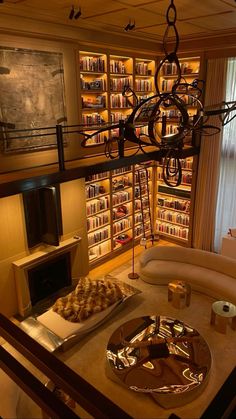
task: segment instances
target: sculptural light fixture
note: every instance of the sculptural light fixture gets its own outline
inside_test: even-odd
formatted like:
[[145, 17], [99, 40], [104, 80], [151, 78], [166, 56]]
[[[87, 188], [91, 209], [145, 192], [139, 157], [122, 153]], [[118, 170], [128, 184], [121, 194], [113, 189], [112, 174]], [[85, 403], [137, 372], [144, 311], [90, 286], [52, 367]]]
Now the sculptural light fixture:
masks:
[[[104, 140], [104, 153], [108, 158], [124, 157], [124, 144], [127, 140], [137, 146], [135, 154], [139, 151], [146, 153], [147, 146], [153, 146], [162, 151], [164, 156], [163, 173], [164, 182], [169, 186], [178, 186], [182, 180], [181, 160], [175, 156], [184, 148], [184, 139], [196, 133], [207, 135], [212, 135], [220, 131], [220, 127], [209, 124], [208, 120], [211, 115], [218, 115], [220, 119], [222, 126], [225, 125], [236, 116], [236, 102], [223, 102], [210, 107], [204, 108], [201, 98], [204, 85], [204, 81], [196, 79], [189, 83], [185, 79], [181, 72], [181, 68], [177, 54], [179, 43], [179, 36], [176, 26], [177, 14], [174, 0], [170, 0], [170, 4], [166, 13], [167, 27], [164, 34], [163, 41], [163, 47], [165, 55], [156, 69], [154, 78], [156, 93], [152, 96], [140, 101], [134, 91], [128, 86], [124, 88], [123, 94], [129, 104], [133, 109], [131, 114], [126, 121], [121, 121], [116, 124], [112, 124], [104, 125], [100, 128], [90, 133], [84, 129], [80, 131], [84, 138], [81, 143], [83, 147], [91, 146], [91, 138], [102, 132], [111, 132]], [[174, 64], [176, 69], [176, 78], [170, 91], [166, 92], [161, 92], [159, 88], [159, 77], [162, 73], [165, 63]], [[170, 107], [175, 109], [178, 116], [175, 121], [177, 126], [176, 132], [169, 134], [166, 131], [166, 121], [162, 114], [163, 110], [168, 110]], [[183, 99], [187, 97], [196, 109], [195, 115], [190, 115], [187, 109], [191, 106]], [[148, 130], [147, 134], [139, 134], [135, 126], [146, 126]], [[169, 52], [168, 40], [172, 41], [171, 46], [174, 38], [174, 44], [173, 49]], [[117, 136], [111, 134], [116, 129], [120, 130]], [[118, 147], [113, 147], [115, 143]], [[126, 28], [131, 24], [129, 23]]]

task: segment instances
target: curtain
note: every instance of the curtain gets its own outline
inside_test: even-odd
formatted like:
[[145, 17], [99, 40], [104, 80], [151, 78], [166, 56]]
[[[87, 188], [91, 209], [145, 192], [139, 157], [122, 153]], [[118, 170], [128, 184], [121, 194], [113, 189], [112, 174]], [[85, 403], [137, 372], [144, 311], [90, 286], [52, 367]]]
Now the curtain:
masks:
[[[197, 180], [196, 187], [195, 202], [193, 214], [193, 238], [192, 243], [193, 247], [214, 252], [215, 220], [216, 205], [217, 199], [220, 157], [222, 132], [209, 136], [202, 136], [200, 149]], [[223, 101], [225, 97], [225, 85], [227, 62], [227, 58], [218, 58], [207, 60], [207, 74], [205, 96], [205, 106], [217, 104]], [[208, 123], [221, 127], [221, 123], [218, 117], [214, 116], [209, 119]]]
[[[228, 124], [224, 126], [223, 130], [221, 154], [220, 166], [219, 185], [217, 202], [216, 215], [215, 242], [214, 240], [215, 251], [220, 252], [222, 237], [227, 234], [229, 228], [236, 228], [236, 118], [233, 118]], [[227, 68], [226, 94], [225, 99], [227, 101], [236, 101], [236, 58], [229, 58]], [[236, 110], [230, 114], [230, 119], [236, 114]]]

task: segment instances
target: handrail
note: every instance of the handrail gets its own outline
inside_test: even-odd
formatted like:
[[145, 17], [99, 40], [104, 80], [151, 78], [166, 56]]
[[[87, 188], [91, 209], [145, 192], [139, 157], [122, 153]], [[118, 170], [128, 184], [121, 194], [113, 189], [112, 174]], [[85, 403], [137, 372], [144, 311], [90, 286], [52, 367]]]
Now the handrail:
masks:
[[[56, 356], [48, 351], [0, 312], [0, 335], [44, 374], [51, 379], [53, 383], [59, 387], [84, 409], [94, 417], [104, 419], [112, 418], [115, 419], [133, 419], [129, 415], [81, 377], [72, 370], [65, 364], [59, 360]], [[32, 376], [28, 375], [15, 363], [17, 374], [15, 373], [14, 368], [6, 355], [1, 348], [0, 355], [0, 365], [11, 377], [21, 387], [45, 410], [49, 411], [54, 407], [53, 400], [50, 400], [50, 405], [45, 407], [49, 392], [41, 391], [42, 384], [38, 387], [39, 393], [36, 388], [36, 384], [31, 385]], [[58, 417], [64, 418], [69, 417], [62, 414]], [[26, 386], [23, 386], [22, 381], [28, 382]]]
[[[0, 312], [0, 335], [38, 368], [42, 372], [46, 375], [57, 385], [70, 396], [95, 418], [100, 419], [118, 418], [125, 419], [133, 419], [130, 416], [68, 367], [55, 356], [48, 351], [2, 314]], [[78, 415], [67, 406], [39, 380], [23, 366], [7, 351], [0, 344], [0, 368], [40, 406], [44, 412], [54, 419], [80, 419]], [[229, 376], [215, 397], [203, 413], [201, 419], [210, 417], [225, 418], [233, 418], [236, 410], [235, 394], [236, 372], [235, 366]], [[168, 419], [180, 418], [172, 413]]]
[[79, 417], [68, 407], [53, 393], [47, 388], [31, 373], [23, 366], [11, 355], [4, 349], [0, 345], [0, 366], [9, 377], [31, 397], [42, 409], [47, 414], [54, 419], [58, 419], [62, 418], [69, 419], [79, 419]]

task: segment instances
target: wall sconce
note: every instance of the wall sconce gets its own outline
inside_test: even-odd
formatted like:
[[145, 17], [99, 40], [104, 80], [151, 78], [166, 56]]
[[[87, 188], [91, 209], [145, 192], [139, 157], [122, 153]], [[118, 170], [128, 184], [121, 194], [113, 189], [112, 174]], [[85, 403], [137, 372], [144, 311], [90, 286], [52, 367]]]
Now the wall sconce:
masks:
[[126, 32], [134, 29], [135, 27], [135, 19], [132, 24], [130, 19], [129, 21], [130, 22], [126, 25], [124, 29]]
[[71, 10], [69, 14], [69, 19], [72, 20], [74, 18], [76, 21], [81, 15], [81, 7], [79, 7], [77, 13], [73, 4], [71, 7]]

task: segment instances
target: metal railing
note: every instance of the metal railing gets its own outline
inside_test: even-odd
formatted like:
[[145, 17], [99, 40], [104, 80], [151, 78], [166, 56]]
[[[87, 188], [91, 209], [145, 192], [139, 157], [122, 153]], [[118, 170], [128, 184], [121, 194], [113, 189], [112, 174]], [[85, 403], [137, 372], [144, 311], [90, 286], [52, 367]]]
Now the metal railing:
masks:
[[[125, 412], [65, 364], [39, 344], [16, 325], [0, 313], [0, 335], [41, 372], [45, 375], [57, 386], [69, 396], [94, 418], [109, 419], [107, 418], [128, 419], [132, 417]], [[5, 373], [36, 402], [46, 414], [54, 419], [62, 418], [67, 419], [79, 418], [76, 413], [67, 406], [39, 380], [17, 360], [0, 345], [0, 366]]]

